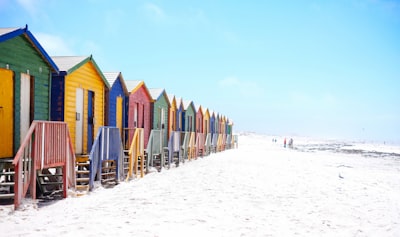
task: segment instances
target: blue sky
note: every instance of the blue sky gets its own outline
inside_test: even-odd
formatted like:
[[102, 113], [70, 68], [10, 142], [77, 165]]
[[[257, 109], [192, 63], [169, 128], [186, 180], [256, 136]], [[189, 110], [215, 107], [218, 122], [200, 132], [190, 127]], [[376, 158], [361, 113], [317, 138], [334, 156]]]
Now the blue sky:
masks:
[[225, 115], [235, 122], [235, 131], [250, 131], [288, 136], [295, 135], [336, 138], [400, 142], [400, 1], [389, 0], [275, 1], [222, 1], [214, 0], [192, 1], [146, 1], [142, 0], [124, 1], [90, 0], [73, 1], [49, 0], [0, 0], [0, 27], [22, 27], [26, 24], [50, 55], [92, 55], [103, 71], [121, 71], [125, 79], [142, 80], [151, 88], [165, 88], [167, 92], [179, 96]]

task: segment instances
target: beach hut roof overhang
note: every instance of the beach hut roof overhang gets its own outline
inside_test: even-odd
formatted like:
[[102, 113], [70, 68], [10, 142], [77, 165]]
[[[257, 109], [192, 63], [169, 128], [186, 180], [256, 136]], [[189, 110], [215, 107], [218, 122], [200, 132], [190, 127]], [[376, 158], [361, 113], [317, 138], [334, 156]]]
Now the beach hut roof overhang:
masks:
[[37, 51], [39, 54], [43, 59], [49, 66], [50, 67], [52, 72], [59, 73], [59, 69], [55, 62], [52, 59], [43, 48], [37, 40], [33, 35], [28, 29], [28, 27], [26, 24], [25, 28], [0, 28], [0, 43], [19, 36], [24, 36], [31, 44]]
[[129, 93], [126, 85], [121, 72], [105, 72], [103, 73], [106, 79], [110, 86], [111, 89], [112, 87], [117, 80], [119, 79], [121, 83], [123, 91], [124, 91], [125, 95], [128, 95]]
[[83, 65], [91, 61], [96, 71], [108, 89], [110, 86], [102, 71], [100, 69], [93, 58], [91, 54], [90, 56], [53, 56], [52, 58], [57, 65], [58, 65], [60, 72], [61, 75], [69, 74], [80, 68]]

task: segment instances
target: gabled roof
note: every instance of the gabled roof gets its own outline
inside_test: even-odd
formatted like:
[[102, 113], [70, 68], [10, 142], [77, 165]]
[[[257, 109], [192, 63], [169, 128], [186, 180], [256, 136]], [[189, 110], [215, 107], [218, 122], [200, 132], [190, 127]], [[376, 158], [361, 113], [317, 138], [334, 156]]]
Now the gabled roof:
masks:
[[145, 91], [149, 97], [152, 103], [153, 101], [152, 97], [147, 87], [144, 82], [145, 81], [135, 80], [126, 80], [125, 82], [128, 92], [129, 93], [131, 94], [136, 92], [139, 88], [143, 87]]
[[60, 71], [63, 71], [69, 74], [73, 72], [88, 62], [92, 62], [97, 72], [100, 76], [104, 83], [109, 89], [111, 87], [110, 86], [104, 75], [100, 69], [97, 65], [92, 56], [92, 55], [88, 56], [51, 56], [54, 61], [58, 66]]
[[0, 28], [0, 43], [19, 36], [23, 35], [31, 44], [37, 51], [44, 61], [48, 64], [52, 71], [58, 73], [59, 69], [55, 63], [43, 48], [33, 35], [28, 29], [28, 28], [27, 24], [25, 28]]
[[172, 107], [172, 105], [175, 100], [175, 105], [176, 103], [176, 99], [175, 95], [171, 94], [167, 94], [169, 101]]
[[196, 111], [193, 101], [190, 101], [182, 100], [183, 106], [185, 111], [186, 110], [190, 107], [188, 106], [193, 106], [193, 109], [196, 114]]
[[112, 87], [117, 80], [120, 80], [123, 90], [126, 95], [130, 93], [128, 91], [126, 85], [121, 72], [105, 72], [103, 73], [110, 86], [111, 89]]
[[153, 101], [157, 101], [160, 97], [164, 95], [168, 104], [168, 106], [171, 106], [171, 102], [170, 104], [169, 99], [165, 91], [165, 89], [159, 88], [150, 88], [149, 91], [151, 96], [153, 100]]
[[210, 113], [208, 109], [209, 108], [204, 108], [206, 109], [203, 109], [203, 116], [206, 116], [207, 112], [210, 117]]
[[177, 110], [178, 109], [181, 107], [182, 104], [182, 108], [184, 108], [183, 103], [183, 101], [181, 97], [176, 97]]

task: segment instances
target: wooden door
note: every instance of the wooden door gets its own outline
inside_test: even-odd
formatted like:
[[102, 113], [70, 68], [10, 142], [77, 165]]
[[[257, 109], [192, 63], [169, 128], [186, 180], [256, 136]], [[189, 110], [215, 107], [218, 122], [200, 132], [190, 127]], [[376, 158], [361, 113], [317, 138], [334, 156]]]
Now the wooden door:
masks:
[[30, 75], [23, 73], [21, 73], [21, 86], [20, 90], [21, 94], [20, 99], [20, 139], [21, 145], [29, 129], [30, 124], [31, 104], [31, 79]]
[[14, 119], [13, 115], [14, 111], [13, 106], [14, 98], [13, 75], [13, 71], [4, 69], [0, 69], [0, 129], [1, 133], [0, 140], [0, 158], [13, 157], [13, 143], [14, 139], [13, 137]]
[[84, 94], [84, 90], [81, 88], [77, 88], [76, 91], [76, 114], [75, 133], [75, 150], [76, 154], [82, 154], [83, 152], [83, 110]]
[[88, 118], [87, 129], [88, 127], [87, 136], [87, 152], [89, 153], [91, 150], [94, 140], [94, 123], [95, 107], [94, 103], [95, 99], [94, 97], [95, 95], [93, 91], [88, 91]]
[[116, 106], [116, 127], [118, 127], [120, 131], [121, 135], [122, 134], [123, 120], [123, 98], [120, 96], [117, 97]]

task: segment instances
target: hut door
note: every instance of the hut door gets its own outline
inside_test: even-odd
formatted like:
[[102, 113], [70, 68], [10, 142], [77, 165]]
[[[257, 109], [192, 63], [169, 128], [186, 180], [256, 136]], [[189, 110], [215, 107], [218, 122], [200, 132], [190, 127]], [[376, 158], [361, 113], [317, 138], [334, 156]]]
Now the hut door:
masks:
[[88, 127], [87, 138], [87, 151], [90, 152], [91, 150], [94, 138], [94, 92], [92, 91], [88, 91], [88, 124], [87, 129]]
[[33, 97], [31, 87], [31, 79], [30, 75], [22, 73], [21, 74], [21, 87], [20, 106], [21, 110], [20, 115], [20, 142], [22, 143], [24, 139], [28, 132], [31, 121], [31, 109], [33, 109], [33, 105], [30, 103], [34, 101], [30, 98]]
[[77, 88], [76, 91], [76, 115], [75, 134], [75, 151], [78, 155], [83, 153], [83, 104], [84, 92], [82, 88]]
[[13, 130], [14, 126], [13, 121], [14, 121], [13, 112], [13, 101], [14, 97], [13, 78], [13, 71], [2, 69], [0, 69], [0, 132], [1, 130], [0, 139], [0, 158], [9, 157], [13, 157]]
[[123, 116], [123, 109], [122, 111], [123, 105], [123, 100], [121, 96], [119, 96], [117, 97], [116, 106], [116, 127], [118, 127], [120, 131], [121, 135], [122, 134], [122, 130]]

